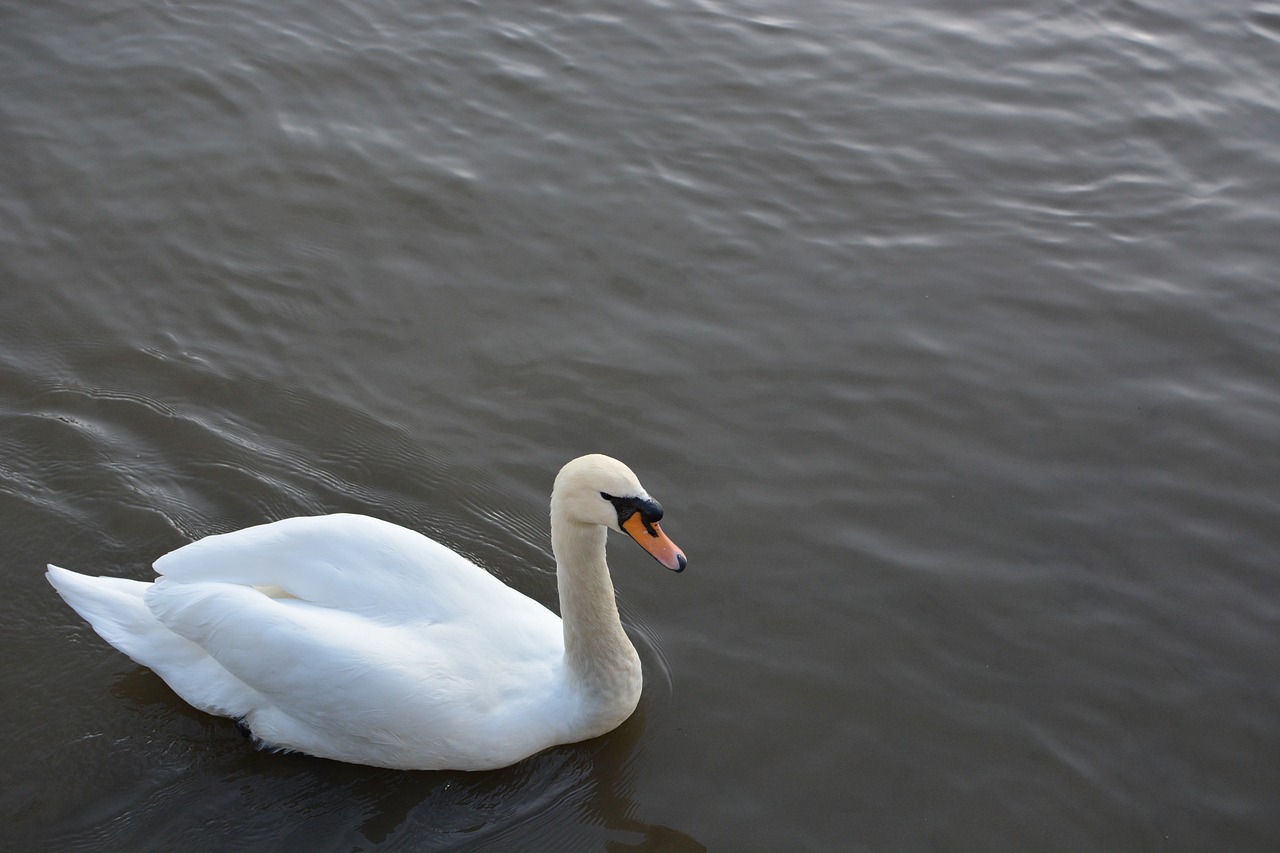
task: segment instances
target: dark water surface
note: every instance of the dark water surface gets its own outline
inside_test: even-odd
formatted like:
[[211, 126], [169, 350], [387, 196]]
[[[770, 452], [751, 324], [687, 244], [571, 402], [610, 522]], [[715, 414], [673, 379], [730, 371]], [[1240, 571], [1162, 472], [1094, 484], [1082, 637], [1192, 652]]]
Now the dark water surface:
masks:
[[[0, 7], [0, 547], [4, 769], [0, 773], [0, 846], [17, 850], [1102, 850], [1280, 850], [1280, 5], [1274, 2], [732, 3], [93, 2], [45, 1]], [[159, 680], [102, 643], [43, 581], [43, 564], [144, 579], [156, 557], [199, 536], [302, 513], [361, 511], [430, 533], [545, 603], [556, 600], [545, 505], [558, 466], [588, 450], [624, 458], [668, 509], [665, 527], [690, 556], [690, 571], [669, 576], [632, 547], [611, 551], [620, 603], [647, 666], [643, 707], [620, 731], [492, 773], [399, 773], [250, 751], [229, 722], [188, 710]]]

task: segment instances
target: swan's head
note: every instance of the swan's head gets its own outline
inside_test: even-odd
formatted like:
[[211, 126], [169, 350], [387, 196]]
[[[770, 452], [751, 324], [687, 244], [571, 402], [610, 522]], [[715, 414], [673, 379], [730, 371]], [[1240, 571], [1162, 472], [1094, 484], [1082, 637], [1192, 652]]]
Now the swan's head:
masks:
[[663, 566], [678, 573], [688, 564], [684, 554], [662, 531], [658, 523], [664, 513], [660, 504], [648, 495], [633, 472], [620, 461], [604, 455], [592, 454], [572, 460], [563, 467], [556, 478], [552, 496], [553, 513], [573, 522], [600, 525], [629, 535]]

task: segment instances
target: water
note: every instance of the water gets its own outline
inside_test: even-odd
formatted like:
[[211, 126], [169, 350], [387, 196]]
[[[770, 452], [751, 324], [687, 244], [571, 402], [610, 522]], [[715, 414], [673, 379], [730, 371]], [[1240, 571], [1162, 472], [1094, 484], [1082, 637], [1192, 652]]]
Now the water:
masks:
[[[13, 849], [1274, 850], [1280, 839], [1280, 596], [1276, 595], [1280, 528], [1280, 262], [1280, 6], [1273, 3], [864, 4], [754, 2], [434, 5], [366, 2], [75, 5], [58, 1], [0, 9], [0, 492], [5, 760], [0, 831]], [[295, 514], [356, 510], [429, 532], [544, 603], [556, 599], [545, 516], [551, 478], [565, 459], [593, 450], [624, 458], [668, 509], [664, 526], [691, 558], [677, 577], [617, 542], [610, 554], [623, 615], [647, 665], [642, 709], [619, 732], [490, 774], [397, 773], [249, 751], [230, 723], [188, 710], [161, 682], [102, 643], [44, 584], [43, 563], [143, 579], [153, 558], [199, 536]]]

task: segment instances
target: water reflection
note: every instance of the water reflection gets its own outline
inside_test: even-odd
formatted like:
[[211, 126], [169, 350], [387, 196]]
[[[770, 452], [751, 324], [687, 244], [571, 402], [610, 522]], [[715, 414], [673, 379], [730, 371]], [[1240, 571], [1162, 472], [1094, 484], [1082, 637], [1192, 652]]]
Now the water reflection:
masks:
[[585, 817], [607, 827], [613, 832], [636, 833], [641, 837], [633, 842], [610, 838], [605, 847], [610, 851], [672, 851], [676, 853], [691, 853], [705, 851], [706, 847], [682, 831], [663, 825], [648, 823], [633, 816], [638, 807], [632, 795], [631, 777], [627, 772], [627, 764], [644, 729], [643, 707], [628, 722], [611, 734], [599, 739], [600, 746], [591, 757], [588, 770], [594, 795], [584, 802]]

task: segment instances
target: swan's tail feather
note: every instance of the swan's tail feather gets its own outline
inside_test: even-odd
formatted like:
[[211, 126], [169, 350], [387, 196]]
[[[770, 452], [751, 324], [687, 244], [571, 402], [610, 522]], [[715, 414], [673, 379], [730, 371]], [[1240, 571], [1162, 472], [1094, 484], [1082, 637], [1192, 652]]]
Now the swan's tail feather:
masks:
[[103, 639], [138, 663], [151, 668], [191, 705], [212, 714], [235, 717], [244, 715], [255, 699], [254, 692], [232, 676], [202, 648], [170, 630], [145, 603], [145, 594], [154, 584], [119, 578], [87, 576], [49, 564], [46, 577], [63, 599], [86, 620]]
[[45, 577], [67, 603], [88, 622], [101, 637], [118, 649], [138, 661], [139, 644], [140, 638], [164, 628], [146, 606], [143, 597], [150, 584], [121, 578], [92, 577], [76, 573], [50, 564]]

